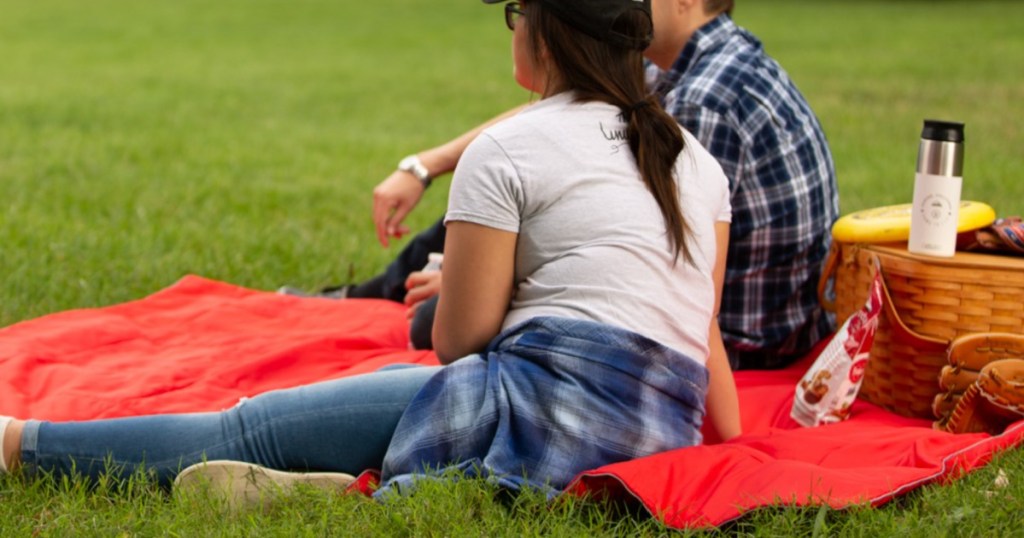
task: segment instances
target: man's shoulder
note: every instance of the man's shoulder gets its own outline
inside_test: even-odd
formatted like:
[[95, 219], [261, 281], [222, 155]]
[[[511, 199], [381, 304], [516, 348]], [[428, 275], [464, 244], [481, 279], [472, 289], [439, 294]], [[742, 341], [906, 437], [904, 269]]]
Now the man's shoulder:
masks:
[[775, 108], [805, 107], [799, 92], [783, 68], [762, 49], [759, 42], [746, 39], [742, 34], [733, 39], [720, 42], [713, 48], [706, 50], [696, 58], [676, 84], [675, 106], [680, 110], [690, 107], [694, 107], [744, 125], [766, 105]]
[[775, 85], [780, 79], [788, 80], [778, 63], [764, 52], [758, 44], [739, 38], [725, 41], [710, 49], [704, 51], [683, 74], [678, 84], [681, 90], [692, 96], [705, 95], [730, 95], [740, 99], [744, 88]]

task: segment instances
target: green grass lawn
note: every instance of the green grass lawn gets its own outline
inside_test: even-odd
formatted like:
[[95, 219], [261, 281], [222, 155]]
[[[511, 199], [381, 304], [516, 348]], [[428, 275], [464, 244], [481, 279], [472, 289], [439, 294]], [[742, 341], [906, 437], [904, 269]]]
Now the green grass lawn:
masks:
[[[0, 327], [60, 310], [120, 303], [154, 292], [191, 273], [265, 290], [287, 283], [311, 288], [377, 272], [401, 247], [379, 248], [370, 223], [370, 191], [405, 154], [438, 143], [530, 96], [511, 81], [510, 38], [498, 8], [469, 0], [339, 0], [250, 0], [147, 2], [120, 0], [0, 0], [0, 272], [6, 284], [0, 302]], [[1000, 215], [1024, 214], [1024, 128], [1024, 2], [990, 0], [764, 0], [740, 2], [735, 19], [758, 34], [817, 109], [834, 151], [844, 212], [910, 200], [920, 124], [926, 117], [967, 123], [964, 198], [989, 202]], [[656, 535], [667, 532], [652, 521], [596, 504], [567, 502], [549, 509], [530, 497], [502, 504], [485, 485], [464, 482], [384, 506], [353, 498], [331, 499], [305, 494], [266, 514], [221, 514], [199, 498], [169, 502], [150, 485], [87, 490], [80, 484], [0, 478], [0, 530], [2, 535], [137, 534], [208, 535], [260, 533], [290, 535]], [[727, 528], [727, 532], [761, 536], [822, 535], [1004, 536], [1024, 525], [1018, 506], [1024, 497], [1024, 459], [1015, 451], [987, 468], [945, 487], [926, 487], [882, 508], [841, 511], [774, 509], [756, 513]], [[447, 197], [442, 181], [409, 219], [413, 228], [424, 228], [442, 211]], [[998, 468], [1009, 474], [1010, 487], [986, 497]]]

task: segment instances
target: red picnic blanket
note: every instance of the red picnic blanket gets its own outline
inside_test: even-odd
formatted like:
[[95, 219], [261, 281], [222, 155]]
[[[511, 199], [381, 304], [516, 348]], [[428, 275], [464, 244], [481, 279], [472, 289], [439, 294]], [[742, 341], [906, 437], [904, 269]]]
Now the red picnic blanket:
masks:
[[[0, 329], [0, 414], [24, 418], [63, 420], [224, 409], [241, 398], [273, 389], [371, 371], [391, 362], [437, 364], [433, 353], [409, 350], [404, 307], [388, 301], [304, 299], [253, 290], [189, 275], [170, 287], [141, 300], [102, 308], [76, 310], [53, 314]], [[995, 451], [1019, 445], [1024, 437], [1024, 421], [997, 437], [981, 434], [953, 435], [932, 430], [928, 421], [900, 417], [865, 402], [856, 402], [847, 422], [815, 428], [800, 428], [788, 417], [795, 386], [811, 360], [780, 371], [748, 371], [736, 373], [745, 434], [729, 442], [680, 449], [583, 472], [568, 490], [636, 499], [670, 527], [714, 527], [763, 506], [827, 504], [834, 508], [866, 503], [880, 504], [927, 483], [950, 479], [985, 464]]]

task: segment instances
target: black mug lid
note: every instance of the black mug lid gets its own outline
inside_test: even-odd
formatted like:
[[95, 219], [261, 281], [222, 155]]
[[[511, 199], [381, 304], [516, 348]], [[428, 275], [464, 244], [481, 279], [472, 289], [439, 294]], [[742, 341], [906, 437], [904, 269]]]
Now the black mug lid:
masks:
[[961, 143], [964, 141], [964, 123], [935, 120], [925, 120], [921, 135], [921, 139]]

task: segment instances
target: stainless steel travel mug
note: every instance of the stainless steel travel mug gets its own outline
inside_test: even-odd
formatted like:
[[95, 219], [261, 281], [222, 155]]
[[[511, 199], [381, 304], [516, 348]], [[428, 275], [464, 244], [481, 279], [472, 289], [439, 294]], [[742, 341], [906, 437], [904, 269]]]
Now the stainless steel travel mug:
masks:
[[962, 180], [964, 129], [964, 123], [931, 120], [925, 120], [920, 140], [913, 194], [912, 212], [908, 250], [913, 253], [933, 256], [950, 257], [955, 254]]

